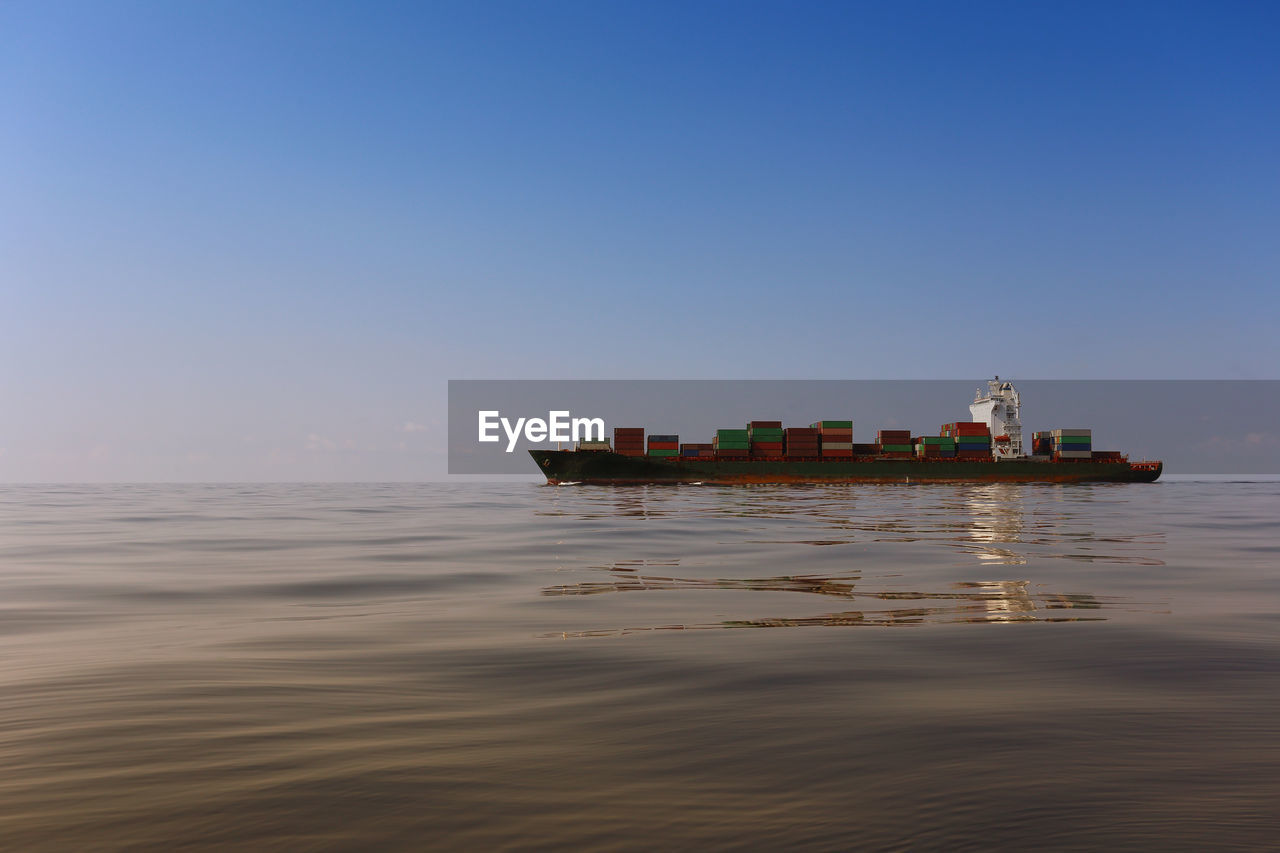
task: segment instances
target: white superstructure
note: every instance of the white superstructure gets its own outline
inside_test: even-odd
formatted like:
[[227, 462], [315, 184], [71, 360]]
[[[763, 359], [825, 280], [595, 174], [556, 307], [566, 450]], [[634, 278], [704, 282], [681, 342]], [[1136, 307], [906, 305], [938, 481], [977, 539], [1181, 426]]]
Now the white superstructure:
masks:
[[993, 438], [993, 452], [996, 459], [1023, 457], [1023, 451], [1020, 415], [1020, 397], [1011, 382], [999, 380], [998, 374], [994, 380], [989, 381], [986, 394], [979, 388], [975, 395], [975, 401], [970, 405], [971, 421], [987, 423]]

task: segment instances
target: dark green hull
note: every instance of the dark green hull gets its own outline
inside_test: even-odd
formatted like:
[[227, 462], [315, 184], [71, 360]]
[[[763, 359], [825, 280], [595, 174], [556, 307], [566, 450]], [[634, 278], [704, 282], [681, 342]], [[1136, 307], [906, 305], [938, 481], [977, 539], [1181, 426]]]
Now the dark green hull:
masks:
[[529, 450], [532, 457], [549, 483], [630, 484], [676, 483], [805, 483], [998, 482], [1154, 482], [1162, 473], [1162, 464], [1095, 460], [1034, 461], [1024, 459], [1003, 461], [867, 457], [851, 459], [808, 460], [718, 459], [686, 457], [655, 458], [623, 456], [612, 452], [588, 451]]

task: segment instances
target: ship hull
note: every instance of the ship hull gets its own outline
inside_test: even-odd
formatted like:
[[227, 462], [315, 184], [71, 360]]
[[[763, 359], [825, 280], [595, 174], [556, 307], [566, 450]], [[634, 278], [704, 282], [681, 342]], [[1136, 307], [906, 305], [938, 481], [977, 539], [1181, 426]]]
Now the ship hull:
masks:
[[1139, 467], [1126, 461], [1085, 460], [1037, 461], [1022, 459], [1000, 461], [904, 458], [866, 458], [815, 460], [761, 459], [716, 459], [689, 457], [637, 457], [597, 451], [530, 450], [531, 456], [549, 483], [626, 484], [696, 483], [756, 484], [995, 482], [1154, 482], [1162, 472], [1162, 465]]

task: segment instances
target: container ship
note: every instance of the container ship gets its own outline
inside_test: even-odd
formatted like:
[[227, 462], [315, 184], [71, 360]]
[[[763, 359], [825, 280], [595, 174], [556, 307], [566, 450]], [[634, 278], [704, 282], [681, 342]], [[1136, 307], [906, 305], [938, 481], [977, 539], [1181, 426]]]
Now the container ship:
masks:
[[743, 428], [719, 429], [710, 443], [682, 443], [676, 434], [646, 434], [644, 428], [614, 428], [612, 440], [579, 441], [573, 449], [535, 449], [528, 451], [549, 483], [624, 484], [695, 483], [752, 484], [993, 482], [1153, 482], [1162, 474], [1162, 461], [1131, 461], [1122, 452], [1093, 450], [1091, 429], [1055, 429], [1033, 433], [1029, 454], [1023, 447], [1020, 396], [1012, 384], [997, 377], [976, 393], [969, 420], [943, 424], [936, 435], [914, 436], [909, 430], [879, 429], [874, 443], [854, 443], [853, 420], [821, 420], [804, 427], [784, 428], [781, 421], [751, 421]]

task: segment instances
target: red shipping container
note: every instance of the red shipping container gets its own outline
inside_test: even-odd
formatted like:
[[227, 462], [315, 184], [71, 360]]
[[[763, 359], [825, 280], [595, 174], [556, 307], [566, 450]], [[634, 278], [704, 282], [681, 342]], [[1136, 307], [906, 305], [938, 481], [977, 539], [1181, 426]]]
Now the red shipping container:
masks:
[[778, 442], [771, 441], [767, 442], [752, 442], [751, 445], [753, 450], [757, 449], [764, 450], [783, 450], [783, 442], [779, 441]]
[[650, 450], [679, 450], [679, 442], [649, 442], [648, 446]]
[[943, 425], [940, 431], [940, 435], [952, 437], [967, 435], [990, 435], [989, 427], [985, 423], [979, 422], [955, 422]]
[[911, 434], [909, 430], [881, 430], [877, 432], [877, 443], [882, 444], [910, 444]]
[[744, 449], [718, 449], [714, 451], [718, 457], [745, 457], [749, 455], [749, 451]]
[[748, 424], [748, 429], [782, 429], [782, 421], [750, 421]]
[[852, 450], [835, 450], [825, 449], [821, 451], [820, 456], [826, 458], [850, 458], [854, 455]]
[[782, 449], [772, 450], [753, 450], [749, 454], [754, 457], [761, 457], [780, 458], [784, 455]]

